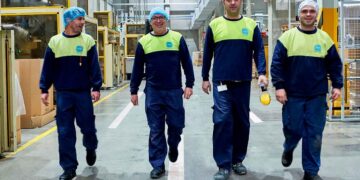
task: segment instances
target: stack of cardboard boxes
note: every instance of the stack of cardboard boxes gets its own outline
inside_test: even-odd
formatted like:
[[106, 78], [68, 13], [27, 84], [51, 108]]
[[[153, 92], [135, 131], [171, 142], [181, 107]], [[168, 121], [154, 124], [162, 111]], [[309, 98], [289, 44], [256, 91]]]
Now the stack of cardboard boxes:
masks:
[[45, 125], [54, 120], [55, 113], [54, 106], [54, 95], [53, 88], [49, 88], [49, 105], [47, 106], [44, 105], [41, 100], [41, 91], [39, 88], [39, 81], [43, 63], [43, 59], [16, 59], [18, 75], [20, 80], [20, 84], [22, 89], [25, 105], [26, 110], [26, 114], [20, 117], [21, 124], [21, 128], [32, 128], [41, 127]]

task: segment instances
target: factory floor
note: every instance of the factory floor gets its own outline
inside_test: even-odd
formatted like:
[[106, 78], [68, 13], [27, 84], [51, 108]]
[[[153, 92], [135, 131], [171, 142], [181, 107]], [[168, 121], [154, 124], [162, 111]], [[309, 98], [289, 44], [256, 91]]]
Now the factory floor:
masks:
[[[118, 89], [102, 91], [102, 99], [95, 107], [97, 133], [99, 141], [96, 164], [92, 167], [87, 166], [85, 158], [86, 152], [82, 144], [82, 135], [77, 127], [77, 154], [79, 165], [77, 169], [77, 179], [90, 180], [96, 179], [107, 180], [144, 180], [149, 179], [149, 173], [152, 169], [148, 161], [148, 136], [149, 132], [144, 109], [144, 94], [139, 98], [139, 106], [133, 107], [130, 103], [130, 94], [126, 84]], [[259, 101], [260, 90], [253, 80], [250, 105], [251, 111], [251, 124], [250, 137], [247, 156], [244, 162], [249, 172], [243, 176], [232, 174], [230, 179], [267, 180], [300, 180], [303, 176], [301, 161], [301, 142], [294, 153], [294, 160], [290, 168], [284, 168], [281, 164], [282, 145], [284, 138], [282, 133], [281, 106], [275, 99], [273, 89], [269, 88], [273, 99], [269, 106], [262, 105]], [[166, 159], [166, 175], [160, 179], [179, 180], [211, 180], [217, 169], [212, 153], [212, 132], [213, 128], [211, 107], [213, 103], [212, 95], [207, 95], [201, 91], [201, 67], [194, 67], [196, 78], [193, 95], [190, 100], [184, 100], [186, 115], [186, 126], [183, 132], [183, 137], [179, 147], [179, 157], [177, 163], [171, 163]], [[0, 160], [0, 180], [16, 180], [20, 179], [35, 180], [47, 180], [58, 179], [62, 171], [59, 163], [57, 134], [54, 121], [44, 127], [35, 129], [24, 129], [22, 147], [27, 146], [10, 157]], [[327, 122], [323, 136], [322, 159], [319, 175], [325, 180], [354, 180], [359, 179], [360, 175], [359, 167], [360, 163], [360, 123], [342, 122]], [[146, 82], [142, 82], [142, 90]]]

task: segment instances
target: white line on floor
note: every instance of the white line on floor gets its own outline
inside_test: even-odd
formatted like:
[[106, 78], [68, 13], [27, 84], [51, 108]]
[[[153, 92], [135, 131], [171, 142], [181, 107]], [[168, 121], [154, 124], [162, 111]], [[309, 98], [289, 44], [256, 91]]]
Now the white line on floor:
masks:
[[250, 119], [255, 123], [262, 123], [263, 121], [251, 111], [250, 112]]
[[184, 137], [185, 136], [181, 135], [181, 139], [182, 139], [180, 143], [179, 142], [178, 150], [179, 152], [177, 161], [174, 163], [173, 163], [169, 161], [169, 165], [168, 180], [184, 180]]
[[[134, 105], [130, 102], [121, 112], [111, 124], [108, 128], [113, 129], [117, 128], [119, 125], [123, 120], [129, 112], [133, 107]], [[140, 98], [143, 94], [143, 92], [141, 92], [138, 94], [138, 98], [140, 101]]]

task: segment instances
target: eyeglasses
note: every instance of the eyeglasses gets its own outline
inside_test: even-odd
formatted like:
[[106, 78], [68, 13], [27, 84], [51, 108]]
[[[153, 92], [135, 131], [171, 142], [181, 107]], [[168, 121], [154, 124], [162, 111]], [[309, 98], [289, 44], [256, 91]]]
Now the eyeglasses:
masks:
[[156, 17], [152, 17], [151, 20], [161, 20], [159, 21], [165, 20], [165, 17], [163, 16], [154, 16]]
[[307, 14], [310, 13], [311, 14], [315, 14], [316, 12], [317, 11], [313, 9], [307, 10], [309, 9], [305, 9], [301, 10], [302, 15], [303, 14]]

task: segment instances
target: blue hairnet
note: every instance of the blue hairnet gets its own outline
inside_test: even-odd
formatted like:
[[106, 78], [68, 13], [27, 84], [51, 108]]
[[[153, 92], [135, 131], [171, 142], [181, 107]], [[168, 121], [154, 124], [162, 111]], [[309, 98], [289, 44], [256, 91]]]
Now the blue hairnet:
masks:
[[319, 7], [317, 3], [318, 2], [316, 2], [313, 0], [304, 0], [304, 1], [300, 3], [298, 10], [298, 15], [300, 15], [300, 13], [303, 7], [307, 6], [311, 6], [315, 8], [317, 14], [319, 10]]
[[155, 15], [161, 15], [165, 17], [167, 21], [168, 19], [169, 21], [169, 14], [163, 9], [159, 7], [157, 7], [153, 8], [150, 12], [149, 17], [148, 15], [148, 20], [151, 21], [152, 17]]
[[63, 17], [64, 23], [64, 27], [65, 27], [72, 21], [79, 17], [85, 17], [86, 13], [84, 9], [79, 7], [72, 7], [65, 10]]

